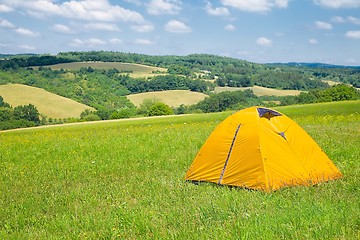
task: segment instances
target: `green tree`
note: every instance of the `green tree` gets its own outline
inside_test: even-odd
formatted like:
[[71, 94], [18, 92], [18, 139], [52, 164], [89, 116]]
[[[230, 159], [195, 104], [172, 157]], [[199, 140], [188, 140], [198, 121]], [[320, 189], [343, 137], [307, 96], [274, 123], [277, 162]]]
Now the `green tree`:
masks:
[[0, 108], [0, 122], [5, 121], [6, 121], [10, 120], [13, 116], [13, 110], [11, 108], [1, 107]]
[[169, 115], [173, 114], [173, 110], [167, 105], [163, 103], [159, 102], [158, 102], [151, 106], [151, 108], [149, 110], [148, 116], [154, 116]]
[[160, 100], [155, 98], [151, 98], [153, 99], [144, 99], [142, 104], [139, 106], [138, 110], [138, 114], [144, 115], [148, 115], [149, 113], [150, 108], [156, 103], [160, 102]]
[[37, 109], [34, 105], [30, 104], [29, 105], [19, 106], [15, 107], [14, 110], [13, 114], [15, 118], [16, 119], [20, 120], [21, 119], [27, 120], [33, 122], [38, 125], [39, 123], [40, 125], [40, 120], [39, 113]]
[[3, 97], [1, 95], [0, 98], [0, 107], [11, 108], [10, 104], [4, 101]]

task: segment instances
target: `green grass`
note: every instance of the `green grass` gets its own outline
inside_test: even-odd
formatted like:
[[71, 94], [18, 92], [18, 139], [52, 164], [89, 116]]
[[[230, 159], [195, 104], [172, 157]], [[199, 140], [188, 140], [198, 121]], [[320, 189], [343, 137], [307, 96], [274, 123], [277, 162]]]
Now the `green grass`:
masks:
[[[360, 206], [359, 191], [360, 173], [359, 169], [360, 129], [360, 114], [353, 109], [360, 109], [360, 101], [278, 108], [282, 112], [293, 118], [315, 139], [344, 174], [344, 178], [312, 187], [292, 187], [270, 193], [225, 187], [205, 183], [197, 185], [184, 181], [183, 177], [197, 152], [211, 132], [231, 112], [175, 117], [165, 117], [131, 121], [106, 122], [80, 125], [66, 125], [50, 128], [30, 129], [0, 133], [0, 239], [215, 239], [359, 239], [360, 218], [359, 213]], [[321, 114], [313, 109], [319, 107], [327, 113]]]

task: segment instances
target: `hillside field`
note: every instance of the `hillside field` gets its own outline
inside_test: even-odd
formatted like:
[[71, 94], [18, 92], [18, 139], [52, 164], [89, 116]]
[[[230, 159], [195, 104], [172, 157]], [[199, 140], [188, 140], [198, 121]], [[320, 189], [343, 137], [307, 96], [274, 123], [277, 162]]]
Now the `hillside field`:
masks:
[[126, 96], [134, 105], [138, 106], [142, 104], [145, 99], [156, 99], [172, 107], [178, 107], [182, 104], [187, 105], [193, 105], [206, 98], [208, 95], [201, 93], [197, 92], [193, 92], [189, 90], [169, 90], [169, 91], [147, 92], [145, 93], [133, 94]]
[[81, 113], [86, 109], [96, 110], [93, 108], [64, 97], [51, 93], [43, 89], [20, 84], [7, 84], [5, 85], [0, 85], [0, 94], [4, 99], [4, 101], [8, 103], [14, 107], [21, 105], [27, 105], [31, 103], [38, 109], [39, 113], [44, 115], [49, 118], [54, 118], [58, 119], [74, 117], [75, 118], [79, 118]]
[[215, 127], [233, 112], [158, 117], [136, 120], [106, 121], [81, 124], [0, 132], [0, 239], [7, 239], [288, 239], [359, 239], [360, 219], [359, 207], [360, 157], [360, 101], [281, 107], [275, 109], [292, 118], [310, 134], [345, 176], [341, 179], [310, 187], [292, 187], [269, 193], [220, 186], [206, 183], [196, 184], [184, 181], [184, 176], [194, 157]]
[[[85, 67], [90, 67], [94, 69], [106, 69], [104, 70], [112, 69], [116, 69], [120, 71], [131, 71], [130, 76], [136, 78], [142, 78], [151, 77], [157, 75], [165, 74], [168, 70], [165, 68], [156, 67], [138, 64], [127, 63], [115, 62], [73, 62], [71, 63], [65, 63], [43, 66], [45, 67], [49, 67], [53, 70], [58, 70], [62, 69], [71, 70], [79, 70]], [[33, 67], [36, 68], [38, 67]]]
[[258, 86], [255, 86], [251, 87], [216, 87], [214, 91], [216, 93], [227, 91], [232, 91], [245, 90], [249, 89], [252, 90], [255, 95], [260, 96], [291, 96], [298, 95], [303, 91], [295, 90], [285, 90], [275, 89]]

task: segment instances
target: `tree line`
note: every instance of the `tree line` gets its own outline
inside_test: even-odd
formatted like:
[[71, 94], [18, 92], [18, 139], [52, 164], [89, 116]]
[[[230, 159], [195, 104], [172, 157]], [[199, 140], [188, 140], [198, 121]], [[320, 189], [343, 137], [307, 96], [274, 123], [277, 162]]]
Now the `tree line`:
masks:
[[[84, 111], [79, 119], [70, 121], [86, 121], [125, 118], [141, 115], [146, 116], [153, 114], [180, 114], [194, 112], [215, 112], [230, 109], [237, 109], [253, 105], [272, 105], [278, 101], [283, 105], [355, 99], [359, 98], [359, 93], [355, 88], [342, 84], [331, 87], [321, 80], [332, 80], [341, 83], [352, 84], [358, 88], [360, 79], [360, 68], [335, 68], [296, 66], [286, 66], [258, 64], [236, 59], [203, 54], [196, 54], [185, 56], [152, 56], [137, 54], [99, 51], [101, 52], [74, 52], [60, 53], [56, 56], [44, 55], [17, 56], [8, 56], [0, 61], [0, 84], [17, 83], [42, 88], [48, 91], [94, 107], [97, 111]], [[113, 61], [144, 64], [168, 69], [167, 73], [149, 78], [135, 78], [116, 69], [105, 70], [88, 67], [77, 70], [53, 70], [47, 66], [52, 64], [77, 61]], [[147, 101], [137, 108], [125, 97], [129, 94], [164, 90], [189, 90], [209, 94], [208, 98], [192, 106], [182, 106], [172, 109], [156, 101]], [[61, 123], [66, 120], [47, 119], [40, 116], [39, 120], [27, 119], [24, 111], [35, 113], [37, 109], [32, 106], [11, 107], [3, 103], [0, 121], [10, 123], [17, 127], [53, 123]], [[271, 96], [257, 97], [250, 90], [233, 92], [227, 92], [216, 94], [212, 92], [216, 86], [245, 87], [254, 85], [282, 89], [307, 90], [298, 96], [279, 97]], [[40, 66], [36, 70], [33, 66]]]
[[[43, 66], [62, 63], [86, 61], [118, 62], [143, 64], [151, 66], [168, 68], [168, 74], [180, 75], [192, 78], [203, 78], [207, 80], [216, 80], [217, 86], [246, 87], [256, 85], [273, 88], [283, 89], [306, 90], [330, 87], [321, 80], [334, 80], [339, 82], [351, 84], [356, 87], [360, 87], [360, 68], [348, 67], [325, 67], [328, 65], [320, 65], [317, 67], [311, 67], [303, 65], [259, 64], [237, 59], [206, 54], [193, 54], [185, 56], [154, 56], [142, 54], [115, 52], [97, 51], [90, 52], [65, 52], [54, 55], [15, 56], [0, 60], [0, 69], [6, 70], [15, 69], [22, 67]], [[204, 73], [200, 75], [197, 73]]]
[[4, 101], [3, 97], [0, 95], [0, 130], [4, 130], [16, 128], [20, 128], [38, 126], [42, 124], [40, 119], [40, 115], [36, 107], [33, 104], [17, 106], [13, 108], [11, 105]]

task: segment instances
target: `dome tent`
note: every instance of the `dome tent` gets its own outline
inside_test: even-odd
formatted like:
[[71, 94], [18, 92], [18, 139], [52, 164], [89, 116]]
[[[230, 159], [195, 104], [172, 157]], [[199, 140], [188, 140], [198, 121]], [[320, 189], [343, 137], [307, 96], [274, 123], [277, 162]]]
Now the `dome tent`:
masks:
[[272, 109], [261, 107], [251, 107], [237, 112], [227, 118], [213, 131], [196, 156], [186, 174], [185, 179], [193, 181], [205, 181], [225, 185], [236, 186], [266, 191], [272, 191], [286, 186], [305, 185], [311, 185], [330, 180], [340, 178], [342, 174], [318, 145], [301, 127], [288, 117]]

